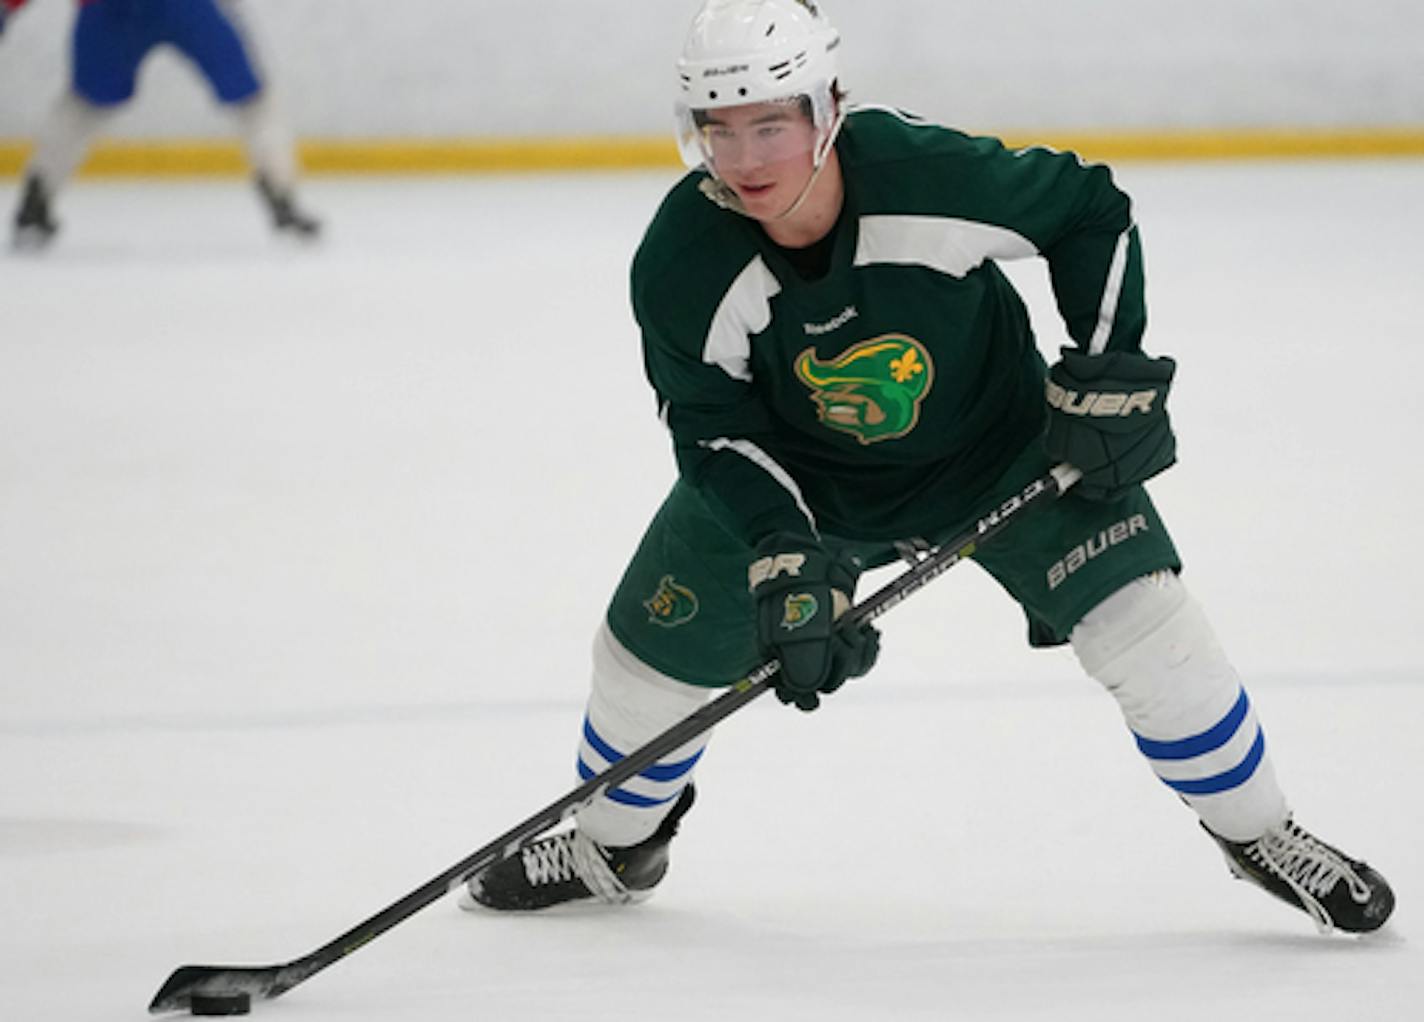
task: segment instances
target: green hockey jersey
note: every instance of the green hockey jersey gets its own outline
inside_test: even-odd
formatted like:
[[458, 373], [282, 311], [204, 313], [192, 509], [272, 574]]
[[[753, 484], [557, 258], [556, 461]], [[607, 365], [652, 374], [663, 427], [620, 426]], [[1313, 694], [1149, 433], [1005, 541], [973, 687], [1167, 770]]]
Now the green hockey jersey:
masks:
[[836, 145], [846, 191], [826, 274], [807, 281], [755, 221], [713, 204], [700, 190], [705, 173], [690, 173], [669, 192], [648, 229], [632, 266], [633, 309], [642, 332], [646, 371], [672, 435], [681, 476], [698, 490], [726, 528], [751, 546], [775, 530], [873, 541], [928, 534], [964, 518], [1017, 454], [1043, 431], [1045, 370], [1023, 303], [995, 261], [1038, 255], [1047, 260], [1056, 301], [1070, 337], [1087, 351], [1136, 350], [1145, 326], [1141, 256], [1128, 198], [1114, 184], [1108, 168], [1044, 148], [1009, 150], [995, 139], [971, 137], [893, 110], [861, 107], [849, 113]]

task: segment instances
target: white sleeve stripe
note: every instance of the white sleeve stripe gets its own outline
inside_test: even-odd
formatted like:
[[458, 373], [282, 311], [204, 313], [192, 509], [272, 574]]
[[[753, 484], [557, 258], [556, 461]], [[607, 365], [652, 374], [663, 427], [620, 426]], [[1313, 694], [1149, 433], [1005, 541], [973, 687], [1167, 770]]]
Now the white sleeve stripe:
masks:
[[770, 300], [781, 291], [780, 283], [758, 255], [750, 260], [725, 292], [715, 312], [704, 341], [702, 362], [720, 367], [729, 377], [745, 382], [751, 382], [750, 357], [750, 337], [768, 328], [772, 318]]
[[1097, 326], [1088, 345], [1088, 354], [1095, 355], [1103, 353], [1113, 330], [1126, 271], [1130, 246], [1130, 236], [1134, 227], [1130, 227], [1119, 236], [1109, 269], [1100, 306]]
[[814, 515], [806, 503], [799, 487], [789, 474], [769, 455], [755, 444], [743, 439], [731, 440], [724, 437], [709, 441], [701, 441], [700, 445], [713, 451], [730, 450], [746, 458], [765, 471], [790, 494], [805, 517], [814, 535], [820, 537]]

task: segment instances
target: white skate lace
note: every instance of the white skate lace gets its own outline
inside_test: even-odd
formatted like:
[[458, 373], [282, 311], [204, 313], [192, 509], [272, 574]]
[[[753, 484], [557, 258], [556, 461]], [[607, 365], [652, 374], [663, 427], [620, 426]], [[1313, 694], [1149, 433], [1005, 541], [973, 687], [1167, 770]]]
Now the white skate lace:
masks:
[[610, 869], [605, 853], [596, 843], [575, 830], [533, 843], [520, 851], [526, 877], [531, 886], [564, 882], [578, 878], [596, 898], [611, 904], [623, 904], [633, 900], [631, 893]]
[[1345, 858], [1288, 820], [1279, 827], [1269, 831], [1249, 847], [1248, 854], [1286, 883], [1312, 918], [1321, 933], [1329, 933], [1334, 927], [1333, 919], [1318, 899], [1329, 894], [1342, 879], [1346, 882], [1351, 898], [1363, 905], [1370, 900], [1371, 891]]

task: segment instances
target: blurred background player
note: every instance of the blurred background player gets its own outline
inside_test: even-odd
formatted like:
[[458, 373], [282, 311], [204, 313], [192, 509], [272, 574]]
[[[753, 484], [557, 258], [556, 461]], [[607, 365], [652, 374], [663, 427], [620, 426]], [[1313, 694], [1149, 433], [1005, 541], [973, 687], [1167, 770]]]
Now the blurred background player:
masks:
[[[883, 107], [846, 108], [836, 69], [840, 38], [812, 0], [706, 0], [681, 57], [680, 143], [691, 172], [667, 194], [634, 259], [631, 290], [647, 372], [676, 451], [679, 477], [634, 554], [595, 641], [593, 677], [577, 760], [581, 777], [594, 776], [703, 705], [710, 689], [735, 683], [768, 657], [778, 658], [777, 697], [804, 710], [875, 664], [879, 635], [873, 627], [837, 628], [834, 620], [850, 603], [860, 570], [948, 540], [1061, 461], [1083, 471], [1077, 486], [973, 555], [1025, 612], [1031, 646], [1071, 645], [1084, 671], [1113, 695], [1144, 759], [1218, 844], [1231, 870], [1311, 916], [1322, 930], [1374, 931], [1390, 917], [1395, 897], [1379, 872], [1295, 824], [1254, 707], [1206, 616], [1178, 575], [1181, 561], [1143, 483], [1174, 464], [1176, 444], [1165, 406], [1176, 363], [1141, 350], [1146, 321], [1141, 246], [1130, 203], [1106, 167], [1042, 147], [1013, 150]], [[554, 832], [471, 878], [466, 903], [508, 912], [582, 901], [625, 903], [644, 899], [667, 871], [669, 843], [692, 803], [691, 777], [708, 739], [705, 733], [578, 811], [574, 829]], [[1044, 258], [1070, 345], [1051, 369], [1040, 355], [1025, 307], [996, 260]], [[845, 818], [847, 863], [866, 838]]]
[[[294, 145], [261, 73], [250, 36], [243, 30], [236, 0], [80, 0], [72, 38], [71, 81], [42, 128], [24, 174], [20, 202], [14, 218], [14, 241], [20, 248], [46, 245], [59, 229], [53, 210], [56, 195], [81, 163], [94, 138], [111, 116], [134, 95], [138, 68], [155, 46], [168, 43], [190, 59], [208, 80], [219, 102], [235, 113], [258, 191], [277, 231], [308, 239], [319, 235], [320, 222], [299, 207], [293, 197], [298, 173]], [[7, 15], [22, 6], [27, 0], [0, 0]]]

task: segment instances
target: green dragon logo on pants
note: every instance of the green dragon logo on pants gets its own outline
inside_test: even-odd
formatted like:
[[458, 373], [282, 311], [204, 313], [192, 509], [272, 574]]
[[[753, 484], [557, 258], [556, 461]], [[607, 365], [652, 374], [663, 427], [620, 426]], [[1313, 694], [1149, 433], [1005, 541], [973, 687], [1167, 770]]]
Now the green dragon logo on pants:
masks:
[[695, 593], [690, 589], [677, 583], [671, 574], [662, 577], [654, 594], [642, 603], [648, 612], [650, 622], [664, 627], [671, 628], [685, 623], [695, 617], [699, 609], [699, 601]]
[[917, 424], [920, 406], [933, 383], [933, 365], [924, 346], [906, 335], [888, 334], [856, 344], [831, 361], [818, 360], [812, 347], [798, 354], [794, 367], [797, 377], [812, 390], [811, 397], [816, 404], [820, 421], [833, 430], [853, 434], [863, 445], [907, 435]]

